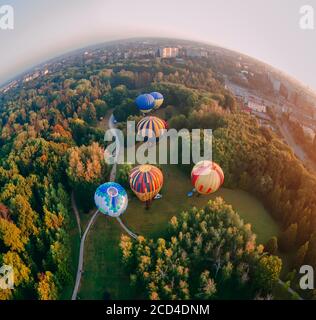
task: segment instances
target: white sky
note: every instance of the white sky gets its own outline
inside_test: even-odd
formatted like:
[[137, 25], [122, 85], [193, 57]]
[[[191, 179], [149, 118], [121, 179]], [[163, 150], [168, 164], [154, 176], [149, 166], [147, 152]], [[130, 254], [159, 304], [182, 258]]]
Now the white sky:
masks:
[[0, 30], [0, 83], [1, 83], [30, 67], [62, 53], [88, 45], [115, 39], [145, 36], [159, 36], [174, 37], [209, 42], [247, 54], [268, 63], [289, 74], [316, 90], [316, 30], [301, 30], [299, 26], [300, 7], [307, 4], [311, 5], [316, 9], [316, 0], [156, 0], [0, 0], [0, 5], [11, 4], [15, 10], [15, 30]]

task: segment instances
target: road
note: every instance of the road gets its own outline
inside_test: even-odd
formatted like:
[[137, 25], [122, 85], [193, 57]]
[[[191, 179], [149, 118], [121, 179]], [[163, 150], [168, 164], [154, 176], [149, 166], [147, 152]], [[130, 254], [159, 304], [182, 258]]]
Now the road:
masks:
[[84, 246], [86, 238], [91, 226], [92, 226], [99, 212], [98, 209], [93, 215], [89, 222], [87, 227], [81, 239], [79, 257], [78, 266], [76, 280], [74, 290], [72, 296], [72, 300], [76, 300], [80, 284], [83, 271], [83, 266], [84, 250]]
[[[72, 296], [72, 300], [76, 300], [80, 285], [83, 271], [84, 251], [85, 241], [91, 227], [94, 223], [98, 215], [99, 211], [97, 210], [93, 215], [90, 220], [84, 233], [81, 239], [77, 271], [76, 280]], [[76, 216], [78, 227], [79, 233], [81, 236], [81, 229], [80, 218], [79, 214], [74, 198], [73, 193], [72, 195], [72, 207], [74, 212]], [[116, 172], [117, 166], [116, 161], [114, 161], [114, 163], [110, 173], [110, 181], [114, 181], [116, 176]], [[112, 115], [110, 116], [108, 124], [110, 129], [114, 129], [114, 116]], [[118, 144], [116, 147], [116, 151], [115, 160], [116, 160], [118, 156], [119, 152], [120, 145]], [[121, 225], [123, 223], [119, 221]]]
[[287, 126], [283, 122], [282, 120], [277, 120], [277, 122], [279, 129], [287, 144], [293, 149], [294, 153], [301, 161], [305, 162], [307, 159], [307, 157], [303, 149], [296, 143], [289, 130]]
[[[287, 290], [291, 295], [296, 296], [298, 300], [304, 300], [299, 294], [292, 289], [293, 288], [288, 287]], [[285, 288], [286, 286], [286, 284], [280, 279], [279, 278], [278, 283]]]
[[316, 164], [311, 160], [303, 149], [299, 144], [297, 144], [288, 127], [279, 117], [276, 122], [280, 131], [281, 135], [282, 135], [286, 142], [292, 149], [297, 158], [303, 162], [307, 168], [315, 172], [316, 172]]

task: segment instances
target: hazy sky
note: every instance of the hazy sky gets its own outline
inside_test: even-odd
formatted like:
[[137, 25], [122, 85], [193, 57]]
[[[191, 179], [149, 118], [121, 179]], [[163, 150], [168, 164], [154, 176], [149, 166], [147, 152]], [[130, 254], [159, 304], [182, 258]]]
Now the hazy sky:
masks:
[[9, 4], [15, 8], [15, 30], [0, 30], [0, 83], [34, 65], [65, 52], [88, 45], [114, 39], [144, 36], [163, 36], [205, 41], [245, 53], [268, 63], [293, 76], [316, 90], [316, 30], [301, 30], [299, 26], [300, 7], [307, 4], [311, 5], [316, 9], [316, 0], [155, 0], [8, 0], [0, 0], [0, 5]]

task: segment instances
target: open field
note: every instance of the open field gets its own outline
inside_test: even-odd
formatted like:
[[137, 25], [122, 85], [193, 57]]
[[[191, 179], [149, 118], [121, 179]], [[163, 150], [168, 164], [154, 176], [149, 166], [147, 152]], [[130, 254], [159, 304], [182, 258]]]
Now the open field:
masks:
[[[279, 230], [277, 225], [261, 204], [255, 198], [240, 190], [232, 190], [223, 188], [213, 195], [188, 198], [186, 193], [192, 189], [189, 177], [173, 165], [162, 166], [165, 180], [162, 199], [154, 201], [150, 210], [146, 210], [144, 205], [131, 195], [128, 208], [122, 219], [132, 231], [147, 237], [156, 237], [163, 236], [170, 218], [184, 210], [193, 206], [202, 207], [211, 199], [220, 196], [237, 211], [244, 220], [252, 224], [254, 232], [258, 234], [258, 242], [264, 243], [272, 236], [278, 234]], [[142, 294], [129, 286], [129, 279], [125, 272], [120, 259], [119, 240], [123, 231], [116, 220], [100, 215], [91, 230], [87, 238], [85, 251], [84, 270], [79, 296], [82, 299], [102, 299], [106, 298], [117, 299], [129, 299], [142, 298]]]

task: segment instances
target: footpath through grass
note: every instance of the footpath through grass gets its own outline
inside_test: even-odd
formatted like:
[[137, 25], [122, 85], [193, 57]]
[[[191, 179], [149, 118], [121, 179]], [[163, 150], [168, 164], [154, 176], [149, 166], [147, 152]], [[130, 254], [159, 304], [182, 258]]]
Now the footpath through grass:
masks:
[[[127, 211], [121, 218], [133, 232], [149, 237], [155, 237], [164, 236], [170, 218], [193, 206], [202, 207], [211, 199], [220, 196], [237, 211], [244, 221], [251, 224], [257, 236], [258, 243], [264, 243], [274, 235], [278, 235], [279, 229], [277, 225], [259, 201], [242, 190], [232, 190], [223, 188], [213, 195], [188, 198], [187, 194], [192, 188], [189, 178], [174, 165], [164, 165], [162, 168], [165, 180], [162, 199], [154, 201], [150, 210], [145, 210], [145, 206], [135, 196], [130, 196]], [[84, 272], [79, 293], [79, 299], [131, 299], [144, 298], [142, 292], [136, 292], [129, 284], [129, 278], [125, 271], [120, 259], [119, 239], [123, 232], [116, 220], [100, 215], [95, 224], [91, 229], [86, 241], [84, 264]]]

